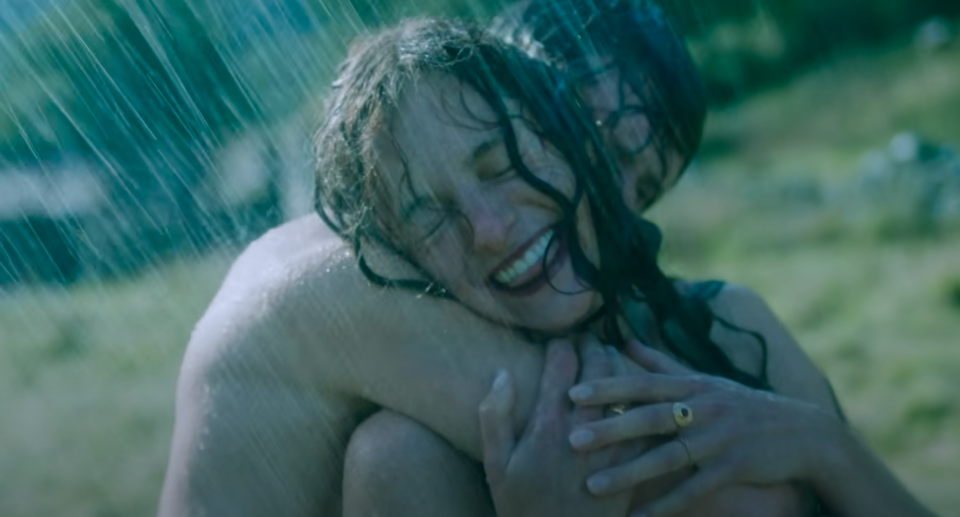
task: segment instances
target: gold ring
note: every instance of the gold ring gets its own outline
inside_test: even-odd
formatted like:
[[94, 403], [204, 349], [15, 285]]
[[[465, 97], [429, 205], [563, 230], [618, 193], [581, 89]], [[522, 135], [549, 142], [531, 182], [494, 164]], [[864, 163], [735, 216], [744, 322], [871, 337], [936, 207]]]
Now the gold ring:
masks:
[[612, 404], [607, 406], [608, 412], [617, 415], [623, 415], [628, 409], [628, 405], [621, 403], [616, 404]]
[[676, 441], [682, 445], [686, 452], [688, 460], [688, 465], [695, 465], [689, 445], [686, 439], [680, 436], [677, 436]]
[[691, 408], [688, 405], [678, 402], [673, 404], [672, 408], [674, 420], [679, 428], [683, 428], [689, 426], [693, 420], [693, 413]]

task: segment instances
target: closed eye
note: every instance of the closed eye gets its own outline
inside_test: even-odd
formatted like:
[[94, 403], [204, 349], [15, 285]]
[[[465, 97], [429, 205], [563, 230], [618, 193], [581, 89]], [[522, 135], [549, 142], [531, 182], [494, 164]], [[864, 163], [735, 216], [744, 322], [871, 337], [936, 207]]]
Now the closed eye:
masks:
[[407, 228], [407, 232], [415, 242], [421, 243], [435, 236], [448, 220], [450, 211], [434, 203], [425, 200], [411, 206], [404, 220]]
[[504, 180], [516, 175], [516, 168], [511, 163], [511, 165], [498, 171], [482, 176], [480, 179], [484, 181], [495, 182]]

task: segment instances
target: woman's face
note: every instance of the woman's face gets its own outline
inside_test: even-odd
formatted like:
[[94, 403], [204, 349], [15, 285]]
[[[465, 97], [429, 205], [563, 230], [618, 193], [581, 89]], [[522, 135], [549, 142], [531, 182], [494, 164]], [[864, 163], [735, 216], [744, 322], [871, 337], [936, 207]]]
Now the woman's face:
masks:
[[[379, 133], [375, 142], [386, 189], [385, 202], [378, 207], [387, 227], [409, 257], [449, 290], [458, 300], [481, 315], [501, 323], [549, 333], [561, 332], [579, 323], [602, 304], [600, 296], [579, 280], [573, 269], [567, 244], [556, 229], [563, 216], [557, 204], [520, 178], [508, 156], [502, 128], [497, 125], [495, 112], [474, 89], [449, 76], [432, 76], [416, 83], [405, 93], [389, 128]], [[560, 153], [519, 120], [520, 107], [508, 101], [522, 161], [532, 173], [571, 199], [574, 193], [575, 178]], [[578, 240], [588, 259], [597, 265], [598, 255], [588, 208], [583, 201], [575, 212]]]

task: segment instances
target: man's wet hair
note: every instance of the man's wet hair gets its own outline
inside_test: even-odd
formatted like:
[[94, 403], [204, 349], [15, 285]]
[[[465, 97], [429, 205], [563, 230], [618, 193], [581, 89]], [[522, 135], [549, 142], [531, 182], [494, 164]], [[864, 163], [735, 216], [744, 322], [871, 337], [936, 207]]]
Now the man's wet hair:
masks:
[[[705, 84], [683, 40], [656, 3], [646, 0], [523, 0], [508, 7], [491, 24], [490, 32], [532, 56], [550, 63], [564, 76], [564, 84], [586, 81], [596, 72], [591, 61], [598, 56], [608, 57], [619, 70], [621, 80], [627, 83], [642, 99], [655, 127], [684, 158], [684, 170], [701, 145], [708, 104]], [[663, 184], [651, 203], [667, 188]], [[631, 108], [621, 105], [620, 110]]]

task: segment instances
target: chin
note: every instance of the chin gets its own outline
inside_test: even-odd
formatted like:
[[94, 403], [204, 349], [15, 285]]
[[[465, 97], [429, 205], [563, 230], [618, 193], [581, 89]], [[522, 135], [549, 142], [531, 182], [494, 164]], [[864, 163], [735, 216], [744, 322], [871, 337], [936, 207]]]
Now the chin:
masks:
[[529, 311], [516, 311], [514, 318], [519, 319], [517, 325], [530, 330], [558, 336], [568, 334], [592, 314], [592, 304], [588, 301], [577, 303], [570, 300], [563, 300], [564, 303], [556, 304], [545, 304]]
[[[534, 295], [524, 298], [506, 298], [490, 290], [481, 298], [468, 291], [457, 297], [464, 303], [485, 318], [506, 325], [553, 336], [561, 336], [568, 335], [602, 305], [599, 294], [594, 291], [584, 291], [584, 286], [577, 280], [571, 269], [555, 278], [555, 287], [546, 286]], [[578, 294], [564, 294], [566, 291]]]

